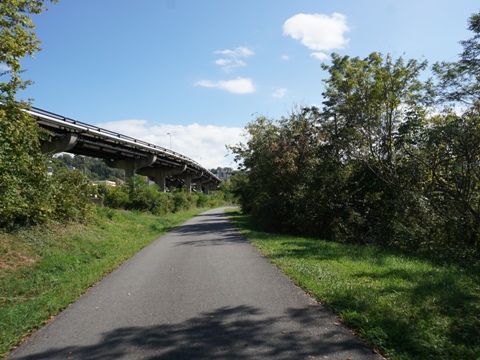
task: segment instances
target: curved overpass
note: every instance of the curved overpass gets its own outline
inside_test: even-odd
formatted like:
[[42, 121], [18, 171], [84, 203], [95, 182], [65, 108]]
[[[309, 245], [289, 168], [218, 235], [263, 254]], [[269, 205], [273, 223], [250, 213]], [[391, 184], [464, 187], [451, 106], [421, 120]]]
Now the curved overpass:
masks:
[[57, 114], [37, 108], [32, 107], [26, 111], [34, 117], [41, 128], [46, 129], [51, 136], [49, 140], [42, 143], [42, 152], [49, 153], [67, 152], [104, 159], [108, 166], [124, 169], [127, 177], [138, 174], [147, 176], [158, 184], [162, 190], [165, 190], [166, 179], [179, 179], [185, 184], [187, 191], [191, 189], [192, 184], [196, 184], [197, 189], [202, 188], [207, 191], [212, 188], [216, 188], [221, 182], [219, 178], [195, 161], [183, 155], [156, 145], [89, 124], [61, 116]]

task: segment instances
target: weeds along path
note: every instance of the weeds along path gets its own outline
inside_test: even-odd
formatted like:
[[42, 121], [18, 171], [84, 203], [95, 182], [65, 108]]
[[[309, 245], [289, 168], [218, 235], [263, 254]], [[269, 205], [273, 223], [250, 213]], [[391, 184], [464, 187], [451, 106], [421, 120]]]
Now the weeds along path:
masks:
[[205, 212], [189, 220], [146, 247], [108, 276], [9, 355], [7, 359], [252, 359], [310, 359], [327, 357], [331, 359], [381, 359], [342, 326], [333, 315], [306, 295], [252, 248], [225, 216], [223, 208]]

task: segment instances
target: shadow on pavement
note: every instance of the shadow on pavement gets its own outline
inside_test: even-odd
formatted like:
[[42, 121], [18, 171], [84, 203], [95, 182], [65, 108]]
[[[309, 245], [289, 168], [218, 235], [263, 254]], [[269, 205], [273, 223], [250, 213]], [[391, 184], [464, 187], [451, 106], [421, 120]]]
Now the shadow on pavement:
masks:
[[[190, 238], [195, 237], [197, 240], [189, 241], [177, 241], [175, 246], [183, 246], [187, 245], [194, 246], [206, 246], [232, 244], [243, 244], [247, 242], [245, 238], [226, 217], [223, 213], [217, 218], [207, 219], [203, 219], [201, 223], [186, 224], [178, 226], [171, 231], [171, 234], [183, 236]], [[201, 238], [205, 236], [205, 240]]]
[[[189, 319], [181, 323], [141, 327], [136, 326], [120, 328], [103, 334], [103, 338], [96, 344], [88, 346], [56, 348], [44, 352], [17, 358], [26, 360], [53, 359], [85, 359], [98, 360], [126, 358], [135, 359], [232, 359], [236, 360], [261, 358], [266, 359], [313, 359], [326, 357], [336, 359], [356, 358], [360, 355], [372, 356], [372, 352], [359, 343], [354, 342], [343, 333], [340, 327], [325, 323], [325, 327], [332, 329], [317, 337], [314, 330], [308, 332], [309, 325], [327, 321], [315, 307], [304, 309], [289, 309], [283, 316], [266, 318], [258, 308], [246, 306], [220, 308]], [[343, 351], [353, 351], [348, 353]]]

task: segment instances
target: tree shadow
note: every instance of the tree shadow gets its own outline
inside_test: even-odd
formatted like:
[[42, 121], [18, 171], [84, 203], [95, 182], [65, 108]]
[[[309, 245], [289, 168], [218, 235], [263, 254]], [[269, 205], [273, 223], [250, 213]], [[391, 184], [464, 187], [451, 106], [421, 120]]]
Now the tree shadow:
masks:
[[233, 244], [240, 245], [248, 242], [245, 238], [229, 220], [224, 214], [216, 214], [213, 218], [210, 214], [208, 219], [202, 219], [201, 223], [185, 224], [178, 226], [170, 232], [170, 234], [190, 238], [195, 238], [195, 240], [177, 241], [175, 246], [205, 246]]
[[[331, 324], [331, 316], [324, 314], [316, 307], [301, 309], [288, 309], [283, 316], [266, 317], [259, 308], [243, 305], [234, 307], [222, 307], [210, 312], [206, 312], [176, 324], [163, 324], [142, 327], [136, 326], [119, 328], [103, 334], [101, 339], [98, 343], [86, 346], [68, 346], [61, 348], [54, 348], [41, 352], [22, 357], [11, 357], [17, 359], [31, 360], [52, 359], [83, 359], [98, 360], [126, 358], [145, 359], [208, 359], [212, 360], [221, 359], [241, 360], [246, 359], [311, 359], [328, 357], [335, 354], [341, 358], [374, 358], [373, 353], [365, 345], [351, 337], [346, 330]], [[320, 334], [318, 325], [324, 328]]]

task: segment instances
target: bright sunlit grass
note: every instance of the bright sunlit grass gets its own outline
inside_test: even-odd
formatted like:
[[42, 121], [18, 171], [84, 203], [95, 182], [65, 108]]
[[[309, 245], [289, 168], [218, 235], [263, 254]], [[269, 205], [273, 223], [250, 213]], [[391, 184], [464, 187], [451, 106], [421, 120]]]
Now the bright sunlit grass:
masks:
[[424, 258], [419, 258], [376, 247], [334, 243], [320, 240], [272, 234], [256, 230], [251, 218], [232, 212], [231, 218], [253, 244], [271, 261], [277, 265], [298, 284], [335, 312], [364, 339], [390, 359], [480, 359], [480, 274], [452, 264], [439, 264]]

